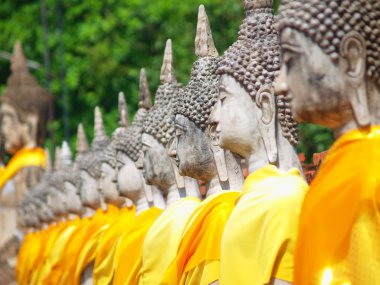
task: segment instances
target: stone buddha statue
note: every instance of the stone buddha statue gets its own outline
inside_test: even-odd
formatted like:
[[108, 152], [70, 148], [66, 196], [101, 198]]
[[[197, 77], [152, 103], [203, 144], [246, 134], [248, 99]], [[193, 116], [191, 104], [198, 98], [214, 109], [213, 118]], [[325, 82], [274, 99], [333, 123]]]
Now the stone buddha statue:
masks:
[[46, 124], [48, 116], [51, 95], [38, 84], [35, 79], [29, 72], [27, 67], [26, 60], [19, 42], [17, 42], [14, 47], [13, 54], [11, 60], [11, 69], [12, 73], [8, 79], [7, 86], [1, 97], [1, 108], [0, 106], [1, 120], [0, 125], [3, 138], [5, 151], [13, 156], [5, 168], [0, 170], [0, 204], [2, 208], [0, 210], [0, 224], [7, 225], [0, 233], [0, 249], [7, 240], [11, 239], [16, 230], [17, 218], [17, 208], [27, 190], [37, 184], [42, 176], [45, 165], [45, 156], [42, 148], [46, 135]]
[[40, 147], [44, 145], [46, 134], [46, 127], [49, 111], [49, 106], [51, 98], [50, 94], [40, 86], [38, 84], [33, 76], [29, 73], [24, 54], [20, 42], [17, 42], [14, 47], [13, 54], [11, 60], [11, 69], [12, 73], [8, 79], [7, 86], [1, 98], [1, 131], [5, 140], [4, 144], [6, 152], [13, 156], [3, 173], [0, 180], [0, 189], [3, 189], [8, 182], [13, 181], [13, 185], [14, 189], [13, 193], [2, 193], [1, 200], [1, 204], [14, 205], [21, 201], [23, 195], [28, 188], [37, 184], [42, 174], [42, 170], [45, 166], [45, 160], [43, 151]]
[[379, 182], [380, 104], [380, 2], [375, 0], [365, 1], [302, 1], [296, 0], [282, 2], [279, 22], [282, 51], [282, 67], [276, 87], [277, 94], [292, 93], [291, 112], [300, 121], [318, 124], [333, 129], [336, 139], [311, 185], [302, 209], [299, 231], [295, 253], [295, 283], [302, 284], [380, 284], [380, 277], [377, 270], [380, 265], [380, 253]]
[[242, 172], [240, 166], [240, 159], [233, 156], [230, 152], [225, 153], [219, 146], [215, 139], [215, 135], [214, 128], [209, 123], [210, 116], [219, 94], [219, 85], [220, 77], [216, 73], [219, 60], [218, 53], [215, 47], [208, 19], [203, 6], [201, 6], [199, 12], [197, 33], [195, 41], [195, 51], [198, 58], [193, 66], [189, 83], [180, 92], [174, 107], [176, 138], [170, 155], [177, 160], [180, 175], [192, 177], [207, 182], [208, 186], [207, 194], [209, 195], [220, 190], [240, 189], [242, 184], [243, 178]]
[[113, 132], [111, 143], [106, 147], [101, 156], [101, 165], [100, 170], [102, 174], [99, 183], [99, 189], [102, 193], [106, 202], [120, 208], [124, 206], [131, 207], [130, 200], [120, 196], [117, 190], [116, 181], [117, 170], [116, 147], [116, 143], [115, 141], [118, 133], [122, 131], [129, 126], [129, 116], [126, 102], [124, 94], [120, 91], [118, 100], [119, 102], [119, 127]]
[[100, 179], [101, 175], [100, 164], [101, 166], [101, 155], [102, 151], [106, 148], [110, 141], [105, 132], [101, 113], [99, 107], [95, 107], [95, 117], [94, 132], [95, 136], [91, 147], [91, 151], [83, 156], [79, 165], [81, 182], [82, 181], [80, 190], [82, 203], [84, 206], [94, 210], [95, 211], [100, 208], [106, 209], [106, 205], [103, 197], [99, 191], [98, 183]]
[[277, 20], [273, 13], [273, 0], [244, 0], [245, 16], [236, 41], [224, 54], [218, 65], [218, 73], [221, 77], [219, 89], [219, 98], [213, 119], [221, 146], [246, 159], [250, 173], [243, 186], [243, 191], [226, 225], [222, 245], [220, 283], [225, 284], [287, 284], [293, 282], [293, 249], [295, 244], [299, 214], [307, 185], [302, 176], [301, 168], [295, 148], [297, 141], [297, 124], [291, 116], [288, 94], [276, 97], [274, 91], [274, 82], [279, 72], [280, 64], [280, 55], [279, 36], [277, 28]]
[[69, 213], [77, 215], [89, 215], [82, 203], [81, 199], [80, 192], [81, 179], [79, 173], [79, 167], [82, 159], [89, 150], [88, 142], [85, 134], [83, 125], [79, 123], [77, 134], [76, 153], [76, 157], [74, 163], [71, 168], [65, 172], [66, 174], [64, 177], [64, 192], [66, 197], [67, 205], [67, 209]]
[[68, 144], [66, 141], [64, 141], [59, 151], [56, 155], [55, 170], [50, 179], [49, 184], [49, 202], [55, 216], [62, 219], [71, 219], [74, 217], [69, 214], [67, 207], [67, 201], [65, 193], [64, 185], [65, 177], [72, 167], [72, 154]]
[[145, 180], [147, 184], [157, 186], [167, 197], [167, 205], [174, 203], [180, 199], [180, 193], [183, 197], [187, 195], [197, 197], [201, 196], [197, 187], [191, 187], [196, 184], [196, 181], [191, 182], [189, 177], [188, 181], [188, 194], [185, 188], [185, 179], [179, 175], [175, 165], [174, 168], [170, 159], [167, 153], [175, 133], [173, 121], [173, 106], [177, 96], [181, 87], [175, 77], [172, 56], [172, 41], [169, 39], [166, 44], [164, 59], [161, 71], [161, 83], [156, 93], [154, 106], [149, 110], [142, 129], [143, 157], [139, 162], [143, 161], [138, 167], [142, 168]]
[[152, 204], [160, 208], [165, 208], [165, 203], [161, 193], [157, 188], [146, 185], [141, 172], [135, 165], [141, 154], [142, 148], [141, 133], [144, 121], [151, 106], [151, 94], [149, 90], [145, 69], [142, 69], [140, 75], [140, 91], [139, 108], [134, 117], [133, 124], [129, 127], [120, 131], [115, 138], [116, 146], [118, 168], [117, 179], [117, 185], [120, 195], [133, 201], [136, 206], [136, 215], [140, 213], [143, 210], [148, 209]]

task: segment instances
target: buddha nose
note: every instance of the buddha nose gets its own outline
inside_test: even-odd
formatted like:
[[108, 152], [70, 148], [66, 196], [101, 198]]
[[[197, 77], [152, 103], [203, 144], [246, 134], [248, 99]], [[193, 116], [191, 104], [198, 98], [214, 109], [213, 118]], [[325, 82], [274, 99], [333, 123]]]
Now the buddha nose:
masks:
[[177, 154], [176, 151], [176, 138], [175, 138], [171, 141], [168, 151], [168, 156], [173, 159], [176, 159]]
[[288, 85], [286, 79], [286, 73], [285, 66], [283, 65], [280, 70], [280, 74], [279, 75], [275, 81], [275, 87], [274, 85], [276, 97], [277, 96], [280, 95], [287, 95], [287, 94], [289, 91]]

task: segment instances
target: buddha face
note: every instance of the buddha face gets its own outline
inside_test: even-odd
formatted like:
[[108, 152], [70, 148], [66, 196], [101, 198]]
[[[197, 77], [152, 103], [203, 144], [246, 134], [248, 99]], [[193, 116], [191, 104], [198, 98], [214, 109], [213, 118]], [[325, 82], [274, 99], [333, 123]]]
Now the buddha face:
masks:
[[[54, 221], [54, 216], [53, 212], [51, 208], [48, 204], [43, 201], [38, 201], [37, 204], [33, 206], [35, 206], [36, 207], [35, 211], [36, 211], [39, 218], [42, 222], [47, 223]], [[38, 203], [38, 209], [37, 209], [37, 205]]]
[[25, 207], [24, 211], [25, 213], [24, 217], [25, 223], [27, 226], [32, 227], [38, 227], [40, 223], [38, 216], [38, 214], [37, 209], [35, 205], [31, 203], [28, 203]]
[[144, 192], [144, 181], [142, 175], [136, 166], [134, 161], [133, 161], [125, 154], [119, 151], [118, 151], [117, 155], [118, 171], [116, 179], [117, 183], [117, 188], [120, 195], [121, 196], [128, 198], [134, 202], [135, 204]]
[[55, 216], [63, 216], [67, 214], [66, 198], [64, 194], [58, 189], [54, 187], [51, 187], [49, 197], [51, 198], [47, 201], [49, 201], [49, 205], [51, 208]]
[[1, 111], [1, 121], [0, 125], [1, 127], [1, 131], [5, 139], [5, 146], [4, 144], [5, 149], [8, 153], [13, 154], [23, 147], [29, 143], [30, 138], [29, 129], [30, 127], [27, 122], [22, 122], [15, 108], [8, 104], [5, 103], [1, 105], [0, 113]]
[[118, 190], [117, 192], [116, 180], [117, 170], [107, 163], [103, 162], [101, 165], [101, 176], [99, 182], [99, 191], [103, 196], [106, 202], [110, 204], [114, 205], [118, 207], [122, 205], [123, 204], [123, 200], [120, 196]]
[[259, 122], [257, 118], [257, 115], [259, 111], [257, 106], [243, 86], [232, 77], [228, 75], [223, 75], [221, 79], [220, 94], [216, 107], [215, 113], [213, 117], [217, 124], [216, 129], [221, 147], [246, 158], [255, 150], [262, 148], [263, 141], [259, 129]]
[[353, 119], [353, 115], [349, 97], [352, 92], [346, 79], [346, 74], [350, 67], [349, 65], [345, 66], [343, 60], [338, 64], [334, 64], [328, 55], [316, 44], [299, 32], [290, 28], [286, 28], [282, 33], [281, 38], [283, 54], [283, 62], [279, 79], [277, 80], [276, 89], [277, 93], [290, 91], [292, 95], [292, 112], [297, 121], [316, 123], [334, 129], [338, 128], [349, 121]]
[[93, 209], [95, 210], [101, 207], [100, 195], [97, 189], [98, 189], [98, 181], [87, 172], [88, 171], [81, 170], [80, 173], [80, 177], [82, 181], [80, 190], [80, 194], [82, 202], [83, 205]]
[[171, 186], [175, 184], [175, 179], [173, 171], [170, 160], [167, 154], [167, 149], [152, 136], [147, 134], [142, 134], [143, 152], [142, 154], [143, 158], [143, 166], [142, 168], [145, 181], [148, 185], [154, 185], [166, 190]]
[[211, 151], [209, 139], [205, 132], [196, 126], [194, 122], [191, 121], [186, 117], [177, 113], [175, 120], [176, 140], [174, 144], [174, 147], [171, 152], [171, 156], [175, 156], [179, 172], [182, 176], [186, 176], [205, 181], [209, 181], [214, 178], [217, 173], [212, 151]]
[[73, 184], [71, 182], [65, 181], [64, 184], [64, 192], [66, 196], [66, 201], [70, 201], [67, 204], [67, 210], [71, 213], [79, 215], [82, 213], [82, 204], [80, 196], [80, 192], [78, 188]]

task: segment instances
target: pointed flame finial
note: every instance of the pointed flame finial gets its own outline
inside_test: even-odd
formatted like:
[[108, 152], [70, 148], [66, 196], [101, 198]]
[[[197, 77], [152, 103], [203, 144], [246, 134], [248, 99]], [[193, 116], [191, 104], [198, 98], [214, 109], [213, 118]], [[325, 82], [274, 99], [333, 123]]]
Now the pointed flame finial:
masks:
[[78, 126], [77, 136], [76, 151], [78, 156], [78, 154], [80, 155], [85, 153], [88, 152], [89, 148], [89, 146], [84, 129], [83, 125], [81, 122]]
[[215, 57], [219, 56], [218, 52], [215, 46], [209, 21], [204, 5], [200, 5], [198, 15], [197, 32], [195, 40], [195, 53], [197, 57], [202, 57], [211, 56]]
[[60, 155], [60, 160], [61, 168], [64, 167], [68, 166], [72, 164], [72, 153], [68, 144], [66, 141], [63, 141], [61, 148]]
[[139, 94], [140, 92], [139, 99], [139, 107], [149, 109], [151, 106], [151, 91], [150, 93], [147, 77], [146, 72], [144, 68], [142, 68], [140, 72], [140, 89]]
[[60, 148], [58, 145], [55, 150], [55, 154], [54, 169], [55, 171], [59, 170], [61, 165], [60, 156]]
[[52, 169], [52, 163], [49, 150], [48, 148], [45, 148], [45, 154], [46, 160], [45, 173], [51, 173]]
[[164, 55], [163, 66], [162, 64], [160, 79], [162, 83], [171, 83], [176, 82], [175, 73], [173, 66], [173, 59], [172, 40], [168, 39], [166, 43]]
[[22, 48], [21, 42], [18, 40], [15, 44], [13, 49], [13, 53], [11, 59], [11, 69], [13, 72], [17, 72], [28, 71], [27, 61]]
[[123, 127], [125, 128], [129, 126], [130, 125], [129, 120], [129, 114], [127, 105], [124, 93], [120, 91], [118, 99], [119, 117], [119, 127]]
[[96, 106], [95, 110], [95, 114], [94, 131], [94, 138], [98, 138], [104, 136], [105, 134], [104, 126], [103, 121], [102, 114], [99, 107], [97, 106]]

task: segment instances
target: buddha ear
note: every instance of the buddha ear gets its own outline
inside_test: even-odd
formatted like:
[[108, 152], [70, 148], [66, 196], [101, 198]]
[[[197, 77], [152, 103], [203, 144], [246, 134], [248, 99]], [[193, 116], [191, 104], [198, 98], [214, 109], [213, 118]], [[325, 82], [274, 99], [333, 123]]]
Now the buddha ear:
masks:
[[260, 89], [256, 95], [256, 104], [258, 108], [258, 112], [256, 113], [259, 124], [258, 123], [259, 128], [267, 153], [268, 159], [270, 163], [275, 163], [277, 160], [278, 152], [277, 148], [276, 135], [276, 108], [274, 94], [273, 89], [267, 86], [265, 86]]
[[33, 113], [29, 113], [26, 117], [26, 121], [28, 129], [28, 134], [29, 134], [31, 139], [36, 141], [35, 142], [37, 143], [38, 124], [38, 115]]
[[342, 40], [340, 46], [341, 61], [340, 66], [348, 83], [352, 91], [348, 96], [358, 125], [362, 127], [367, 126], [371, 123], [370, 111], [369, 111], [365, 77], [366, 73], [366, 46], [363, 38], [357, 31], [352, 31], [346, 35]]

